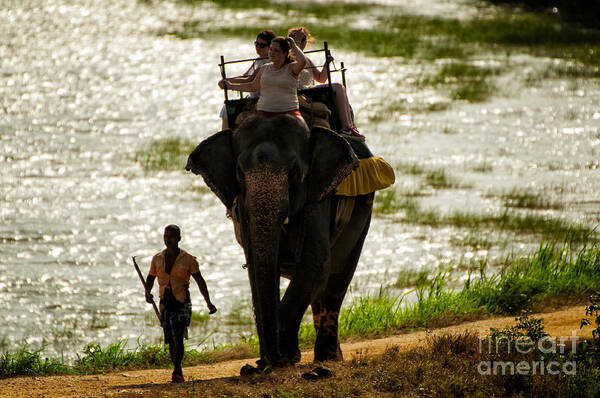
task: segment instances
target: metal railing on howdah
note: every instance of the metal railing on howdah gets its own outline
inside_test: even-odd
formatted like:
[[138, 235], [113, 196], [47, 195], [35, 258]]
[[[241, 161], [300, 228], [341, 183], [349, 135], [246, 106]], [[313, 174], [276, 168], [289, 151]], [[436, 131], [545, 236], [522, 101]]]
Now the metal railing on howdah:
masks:
[[[305, 69], [326, 67], [328, 79], [328, 84], [331, 96], [333, 96], [331, 73], [337, 72], [341, 72], [342, 85], [346, 88], [346, 83], [345, 74], [346, 70], [343, 62], [340, 63], [341, 67], [339, 69], [334, 66], [334, 69], [331, 69], [329, 63], [325, 62], [324, 64], [317, 66], [305, 68]], [[224, 60], [224, 56], [221, 55], [219, 64], [222, 80], [227, 78], [225, 67], [227, 65], [248, 62], [253, 62], [258, 60], [267, 59], [267, 57], [250, 58], [246, 59], [227, 61]], [[327, 60], [331, 54], [326, 40], [322, 49], [309, 50], [303, 53], [306, 54], [322, 52], [325, 52], [325, 59]], [[228, 101], [228, 89], [224, 88], [224, 93], [225, 101]], [[240, 91], [240, 97], [241, 99], [243, 94]]]

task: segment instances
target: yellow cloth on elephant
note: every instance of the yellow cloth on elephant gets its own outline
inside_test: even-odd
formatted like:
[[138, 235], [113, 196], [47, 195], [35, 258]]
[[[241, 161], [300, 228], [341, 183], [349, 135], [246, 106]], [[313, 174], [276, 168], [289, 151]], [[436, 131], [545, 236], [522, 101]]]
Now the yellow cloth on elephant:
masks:
[[368, 157], [370, 158], [360, 159], [360, 166], [355, 170], [338, 185], [336, 192], [337, 195], [346, 196], [352, 196], [363, 195], [377, 191], [391, 186], [395, 181], [395, 175], [392, 167], [380, 157]]

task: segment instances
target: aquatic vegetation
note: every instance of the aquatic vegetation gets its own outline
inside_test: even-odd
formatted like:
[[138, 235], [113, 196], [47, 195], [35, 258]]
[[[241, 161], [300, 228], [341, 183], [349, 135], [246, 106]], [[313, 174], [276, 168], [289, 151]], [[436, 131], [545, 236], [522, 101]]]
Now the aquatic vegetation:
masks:
[[418, 83], [422, 86], [433, 86], [438, 87], [443, 86], [450, 91], [451, 98], [458, 100], [465, 100], [471, 102], [481, 102], [487, 100], [497, 88], [490, 82], [490, 78], [501, 73], [500, 68], [484, 67], [475, 65], [465, 62], [452, 62], [443, 65], [436, 75], [426, 77]]
[[411, 287], [413, 287], [417, 285], [421, 285], [426, 282], [431, 273], [431, 270], [423, 270], [405, 269], [400, 271], [397, 277], [396, 282], [392, 285], [394, 288], [401, 289]]
[[525, 191], [521, 191], [515, 188], [510, 191], [502, 194], [499, 196], [503, 201], [505, 207], [535, 209], [563, 209], [563, 204], [555, 200], [543, 197], [540, 193]]
[[545, 239], [560, 242], [583, 243], [589, 241], [594, 241], [598, 239], [595, 229], [582, 225], [572, 224], [560, 219], [555, 219], [548, 216], [532, 213], [523, 214], [508, 210], [498, 214], [476, 214], [458, 211], [446, 214], [442, 214], [434, 209], [422, 209], [417, 201], [412, 198], [404, 198], [400, 200], [389, 197], [392, 193], [385, 193], [387, 202], [393, 204], [386, 207], [390, 212], [404, 212], [403, 217], [396, 221], [427, 225], [438, 227], [446, 225], [452, 225], [459, 228], [467, 228], [473, 231], [488, 228], [524, 233], [539, 234]]
[[423, 166], [416, 163], [398, 163], [394, 165], [394, 170], [395, 170], [401, 173], [409, 175], [418, 175], [425, 174], [427, 169]]
[[376, 195], [373, 210], [374, 214], [390, 214], [396, 212], [400, 208], [397, 204], [396, 193], [393, 188], [389, 188], [384, 190]]
[[334, 16], [346, 15], [354, 13], [360, 13], [365, 12], [375, 5], [367, 2], [362, 3], [358, 2], [349, 3], [340, 1], [322, 2], [309, 1], [305, 2], [301, 2], [262, 0], [180, 0], [187, 4], [200, 6], [207, 3], [211, 3], [221, 8], [236, 10], [248, 10], [255, 9], [270, 10], [285, 14], [296, 13], [317, 16], [320, 18], [330, 18]]
[[453, 244], [463, 246], [467, 246], [472, 248], [476, 250], [489, 250], [495, 243], [486, 238], [485, 234], [478, 230], [472, 230], [467, 233], [467, 235], [459, 238], [455, 236], [451, 236], [450, 240]]
[[254, 325], [254, 314], [252, 310], [252, 305], [246, 299], [235, 302], [231, 310], [227, 313], [225, 323], [229, 325], [245, 325], [250, 326]]
[[426, 183], [434, 188], [438, 189], [447, 188], [454, 188], [458, 186], [457, 182], [446, 174], [445, 169], [439, 167], [438, 169], [427, 172], [426, 177]]
[[393, 188], [388, 188], [375, 196], [375, 201], [373, 209], [374, 214], [392, 214], [402, 210], [408, 213], [409, 212], [418, 207], [416, 202], [413, 197], [402, 197], [398, 199], [397, 191]]
[[205, 323], [210, 320], [210, 316], [209, 315], [202, 312], [196, 312], [192, 311], [191, 323], [190, 324], [191, 327], [195, 326], [199, 324]]
[[165, 171], [184, 170], [187, 158], [196, 146], [191, 141], [177, 137], [171, 138], [161, 139], [153, 141], [145, 148], [136, 153], [135, 160], [147, 171], [156, 171], [160, 170]]
[[[600, 30], [584, 29], [555, 19], [547, 15], [523, 12], [506, 12], [487, 17], [467, 20], [399, 14], [392, 8], [366, 3], [340, 3], [336, 2], [324, 4], [312, 2], [302, 6], [293, 4], [298, 16], [318, 16], [328, 23], [311, 22], [306, 25], [318, 40], [326, 39], [332, 47], [341, 48], [378, 57], [400, 57], [430, 61], [444, 59], [466, 60], [476, 53], [491, 52], [509, 54], [516, 51], [524, 51], [540, 56], [579, 60], [584, 66], [562, 68], [562, 76], [600, 76], [600, 51], [596, 50], [600, 42]], [[229, 27], [211, 27], [202, 21], [186, 21], [183, 27], [159, 33], [176, 35], [181, 38], [204, 37], [208, 35], [219, 36], [252, 37], [263, 28], [259, 26]], [[355, 29], [350, 27], [342, 17], [336, 25], [331, 25], [327, 20], [330, 16], [361, 12], [380, 8], [383, 16], [378, 18], [372, 29]], [[285, 15], [290, 10], [285, 3], [226, 2], [222, 4], [228, 8], [267, 8], [271, 7]], [[459, 98], [473, 92], [481, 93], [491, 89], [480, 85], [475, 89], [475, 82], [471, 81], [467, 86], [457, 91], [453, 97]], [[280, 34], [284, 34], [289, 26], [296, 25], [294, 21], [270, 27]]]
[[484, 162], [478, 164], [471, 168], [472, 171], [482, 173], [490, 173], [494, 170], [493, 166], [486, 161], [482, 161]]
[[369, 116], [368, 120], [372, 123], [376, 123], [384, 121], [393, 120], [403, 114], [412, 114], [425, 113], [438, 112], [446, 110], [450, 107], [450, 103], [445, 102], [423, 103], [410, 103], [405, 100], [400, 101], [393, 101], [393, 102], [380, 105], [375, 109], [375, 113]]

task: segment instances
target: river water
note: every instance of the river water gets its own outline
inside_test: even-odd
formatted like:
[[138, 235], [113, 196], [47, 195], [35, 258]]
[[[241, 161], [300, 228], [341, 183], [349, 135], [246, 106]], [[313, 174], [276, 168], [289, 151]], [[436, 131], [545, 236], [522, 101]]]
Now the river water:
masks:
[[[155, 34], [171, 24], [184, 21], [195, 11], [180, 3], [143, 4], [125, 0], [0, 0], [0, 351], [11, 351], [26, 344], [51, 356], [73, 357], [86, 343], [110, 344], [125, 338], [132, 347], [138, 338], [144, 342], [159, 343], [161, 334], [143, 297], [143, 291], [130, 261], [135, 254], [145, 274], [152, 255], [162, 249], [162, 228], [172, 222], [182, 226], [182, 247], [197, 256], [219, 314], [192, 331], [191, 344], [218, 344], [252, 334], [250, 296], [243, 257], [221, 204], [211, 193], [202, 194], [202, 179], [184, 172], [146, 172], [135, 160], [136, 153], [157, 138], [180, 137], [197, 143], [219, 129], [218, 114], [223, 98], [215, 83], [220, 79], [217, 64], [221, 53], [228, 59], [253, 56], [252, 39], [186, 40]], [[537, 189], [567, 205], [554, 216], [593, 225], [598, 223], [598, 163], [600, 139], [600, 88], [597, 81], [552, 79], [529, 88], [518, 84], [519, 77], [548, 65], [553, 61], [513, 55], [511, 72], [501, 78], [500, 91], [488, 102], [476, 105], [457, 103], [445, 111], [425, 114], [398, 114], [388, 121], [369, 124], [368, 117], [379, 104], [395, 100], [437, 102], [441, 94], [429, 90], [417, 91], [407, 81], [424, 67], [401, 59], [376, 59], [337, 50], [332, 45], [335, 57], [348, 65], [349, 97], [371, 150], [394, 165], [415, 163], [430, 168], [442, 167], [469, 187], [429, 192], [421, 204], [445, 211], [460, 209], [478, 212], [500, 212], [502, 204], [493, 194], [516, 187]], [[378, 216], [373, 222], [348, 300], [393, 283], [400, 269], [434, 268], [442, 263], [529, 250], [533, 243], [527, 239], [515, 239], [508, 248], [475, 251], [451, 242], [465, 232], [449, 227], [435, 229], [399, 223], [397, 217]], [[466, 15], [478, 11], [466, 2], [434, 1], [425, 9]], [[239, 20], [240, 14], [205, 6], [201, 12], [206, 20]], [[397, 174], [397, 190], [409, 190], [417, 184], [414, 177]], [[196, 311], [205, 311], [203, 299], [193, 284], [192, 299]], [[403, 1], [397, 6], [411, 12], [419, 8], [421, 2]], [[473, 171], [483, 163], [493, 171], [484, 173]]]

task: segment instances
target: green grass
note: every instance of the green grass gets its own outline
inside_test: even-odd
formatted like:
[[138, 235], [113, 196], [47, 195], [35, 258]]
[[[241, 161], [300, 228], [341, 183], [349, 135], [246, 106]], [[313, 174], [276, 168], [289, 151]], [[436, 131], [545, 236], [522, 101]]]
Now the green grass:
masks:
[[454, 188], [458, 186], [457, 182], [446, 174], [445, 169], [440, 168], [427, 172], [426, 177], [426, 183], [432, 187], [438, 189], [450, 188]]
[[66, 374], [71, 373], [71, 368], [62, 361], [54, 359], [43, 358], [41, 354], [41, 350], [30, 350], [28, 345], [11, 354], [7, 352], [3, 353], [0, 357], [0, 379], [5, 378], [23, 375], [40, 375], [40, 376], [56, 374]]
[[434, 112], [438, 112], [446, 110], [450, 107], [449, 103], [442, 102], [428, 103], [410, 103], [404, 99], [399, 101], [395, 101], [378, 106], [375, 113], [369, 117], [369, 122], [376, 123], [384, 121], [395, 120], [401, 115], [406, 114], [429, 113]]
[[490, 78], [500, 74], [501, 70], [497, 68], [477, 66], [466, 62], [461, 61], [459, 62], [453, 62], [443, 65], [436, 75], [425, 77], [419, 84], [422, 86], [444, 86], [449, 88], [451, 98], [458, 100], [465, 100], [473, 103], [487, 100], [493, 93], [496, 89], [495, 85], [490, 81]]
[[[339, 334], [344, 338], [360, 335], [377, 335], [393, 330], [439, 326], [455, 322], [462, 318], [471, 318], [483, 315], [516, 314], [524, 310], [543, 305], [544, 301], [559, 297], [568, 297], [572, 300], [583, 300], [592, 292], [600, 288], [600, 246], [594, 244], [573, 253], [568, 245], [559, 246], [549, 242], [541, 245], [536, 253], [528, 257], [508, 258], [500, 271], [489, 275], [485, 260], [480, 262], [479, 273], [475, 278], [471, 274], [461, 289], [454, 291], [449, 281], [450, 265], [434, 274], [416, 273], [407, 277], [418, 282], [413, 292], [417, 298], [412, 302], [405, 302], [406, 295], [394, 296], [385, 290], [381, 290], [375, 297], [361, 297], [355, 300], [349, 308], [343, 309], [340, 319]], [[314, 338], [314, 330], [310, 324], [303, 324], [300, 336], [308, 346]], [[399, 279], [407, 279], [402, 274]]]
[[311, 15], [326, 19], [337, 16], [343, 16], [354, 13], [362, 13], [366, 12], [374, 6], [370, 3], [349, 3], [337, 1], [332, 1], [324, 3], [320, 2], [284, 2], [268, 0], [179, 0], [187, 4], [202, 6], [208, 3], [211, 3], [223, 9], [238, 10], [250, 10], [255, 9], [270, 10], [287, 15], [291, 13], [300, 13], [307, 16]]
[[466, 228], [475, 233], [483, 229], [489, 229], [509, 231], [520, 233], [527, 233], [540, 235], [543, 239], [558, 242], [566, 242], [579, 243], [597, 239], [596, 230], [582, 225], [572, 224], [565, 221], [534, 213], [521, 213], [507, 209], [499, 214], [479, 214], [457, 211], [445, 215], [433, 209], [422, 209], [416, 199], [405, 197], [398, 199], [394, 190], [385, 191], [381, 198], [376, 200], [374, 210], [375, 214], [390, 214], [400, 212], [404, 213], [399, 222], [427, 225], [438, 227], [450, 225], [459, 228]]
[[393, 169], [403, 174], [410, 175], [421, 175], [426, 173], [426, 168], [423, 166], [416, 163], [396, 163]]
[[[559, 246], [549, 242], [541, 245], [536, 253], [527, 257], [509, 258], [498, 272], [489, 275], [485, 259], [479, 263], [479, 271], [475, 278], [471, 273], [463, 287], [455, 291], [449, 280], [450, 265], [435, 273], [404, 273], [399, 279], [416, 283], [413, 302], [406, 302], [406, 295], [395, 296], [383, 288], [375, 297], [360, 297], [342, 311], [339, 326], [340, 337], [344, 339], [354, 336], [376, 335], [406, 329], [439, 326], [487, 314], [512, 314], [537, 306], [543, 308], [544, 301], [564, 297], [579, 299], [600, 288], [600, 246], [595, 243], [573, 252], [568, 245]], [[87, 374], [119, 369], [166, 368], [171, 366], [166, 347], [140, 344], [135, 349], [125, 349], [125, 340], [105, 347], [89, 343], [71, 366], [60, 360], [43, 358], [40, 351], [29, 351], [26, 347], [13, 353], [4, 353], [0, 359], [0, 379], [20, 375]], [[183, 365], [188, 366], [228, 359], [256, 356], [257, 340], [254, 336], [235, 345], [231, 344], [217, 347], [212, 351], [199, 351], [187, 347]], [[299, 335], [303, 347], [309, 346], [314, 339], [314, 329], [311, 324], [302, 323]]]
[[161, 139], [153, 141], [145, 148], [136, 153], [135, 160], [141, 164], [146, 171], [167, 171], [184, 170], [189, 155], [196, 146], [191, 141], [177, 137], [174, 138]]
[[392, 285], [394, 288], [401, 289], [412, 287], [425, 283], [431, 272], [430, 270], [422, 270], [406, 269], [399, 272], [396, 282]]
[[[27, 346], [13, 353], [6, 352], [0, 356], [0, 379], [22, 375], [41, 376], [64, 374], [94, 374], [117, 370], [123, 370], [157, 368], [168, 368], [172, 366], [167, 346], [143, 344], [138, 341], [138, 347], [131, 349], [126, 348], [126, 339], [110, 345], [104, 347], [96, 343], [88, 344], [72, 363], [68, 363], [65, 359], [50, 359], [42, 357], [42, 350], [30, 350]], [[242, 340], [237, 344], [227, 344], [220, 346], [216, 346], [211, 350], [200, 351], [191, 347], [186, 347], [183, 363], [184, 366], [192, 366], [225, 360], [250, 357], [258, 354], [258, 341], [254, 338]]]
[[457, 237], [456, 234], [450, 238], [451, 243], [455, 245], [463, 246], [467, 246], [472, 248], [476, 250], [489, 250], [493, 246], [493, 242], [486, 238], [485, 234], [478, 230], [472, 230], [465, 236], [461, 238]]
[[392, 214], [396, 212], [402, 208], [397, 199], [396, 192], [394, 188], [389, 188], [384, 190], [375, 196], [375, 201], [373, 211], [377, 214]]
[[538, 193], [527, 191], [521, 191], [515, 188], [514, 189], [506, 193], [500, 195], [500, 197], [503, 201], [505, 207], [533, 209], [561, 209], [565, 206], [558, 202], [544, 197]]
[[494, 169], [494, 167], [486, 161], [483, 161], [483, 162], [472, 167], [471, 171], [482, 173], [491, 173]]

